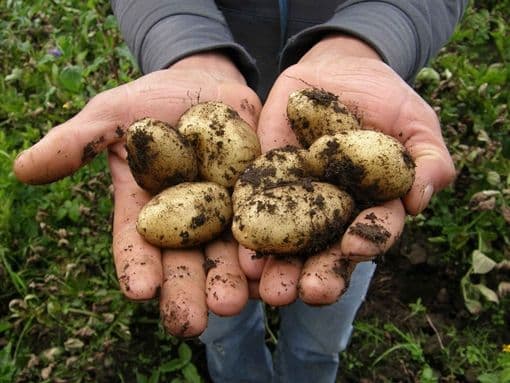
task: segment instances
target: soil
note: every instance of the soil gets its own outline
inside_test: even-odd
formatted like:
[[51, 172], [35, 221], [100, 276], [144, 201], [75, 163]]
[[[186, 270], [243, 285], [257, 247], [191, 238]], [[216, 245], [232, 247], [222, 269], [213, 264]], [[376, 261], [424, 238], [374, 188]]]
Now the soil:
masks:
[[154, 141], [153, 137], [151, 133], [145, 130], [139, 129], [134, 132], [132, 137], [133, 145], [134, 149], [135, 149], [134, 153], [130, 154], [128, 149], [128, 161], [130, 168], [134, 174], [143, 174], [147, 172], [150, 167], [152, 162], [154, 158], [150, 155], [149, 147], [150, 143]]
[[390, 232], [383, 226], [379, 224], [374, 223], [370, 223], [370, 224], [358, 222], [354, 226], [350, 227], [349, 232], [351, 234], [356, 235], [373, 243], [378, 245], [382, 245], [386, 243], [391, 236]]
[[316, 104], [327, 107], [331, 105], [334, 111], [338, 113], [343, 113], [348, 114], [349, 112], [347, 108], [343, 105], [339, 103], [338, 96], [332, 93], [320, 89], [314, 88], [312, 89], [304, 90], [303, 93], [306, 96]]
[[206, 258], [204, 261], [203, 266], [205, 274], [207, 275], [210, 270], [218, 266], [216, 260], [210, 258]]
[[250, 166], [243, 173], [240, 177], [240, 180], [245, 183], [250, 184], [256, 187], [260, 186], [261, 182], [267, 177], [271, 177], [275, 176], [276, 172], [276, 168], [273, 166], [262, 167], [258, 167]]
[[117, 126], [116, 130], [115, 131], [117, 138], [122, 138], [124, 136], [125, 132], [122, 128], [123, 127]]
[[99, 147], [105, 140], [103, 136], [102, 136], [86, 144], [83, 150], [82, 159], [82, 163], [87, 163], [91, 161], [99, 152], [100, 151]]

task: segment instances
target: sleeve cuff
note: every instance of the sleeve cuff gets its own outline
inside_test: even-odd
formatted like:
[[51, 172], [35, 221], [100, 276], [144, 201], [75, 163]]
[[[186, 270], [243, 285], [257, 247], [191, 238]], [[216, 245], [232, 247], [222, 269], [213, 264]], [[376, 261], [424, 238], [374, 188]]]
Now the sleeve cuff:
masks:
[[388, 65], [407, 81], [411, 80], [419, 68], [416, 58], [420, 49], [416, 30], [410, 18], [398, 8], [388, 3], [374, 2], [369, 1], [354, 4], [342, 9], [329, 20], [323, 24], [306, 29], [289, 39], [283, 51], [280, 63], [281, 70], [295, 63], [315, 44], [326, 35], [336, 32], [352, 35], [371, 45]]
[[258, 73], [255, 61], [241, 45], [235, 43], [227, 26], [219, 23], [213, 23], [206, 17], [194, 15], [179, 15], [179, 17], [170, 16], [159, 21], [148, 31], [142, 44], [138, 60], [143, 74], [166, 68], [177, 61], [187, 56], [206, 51], [219, 50], [228, 55], [239, 69], [252, 89], [256, 89], [258, 78]]

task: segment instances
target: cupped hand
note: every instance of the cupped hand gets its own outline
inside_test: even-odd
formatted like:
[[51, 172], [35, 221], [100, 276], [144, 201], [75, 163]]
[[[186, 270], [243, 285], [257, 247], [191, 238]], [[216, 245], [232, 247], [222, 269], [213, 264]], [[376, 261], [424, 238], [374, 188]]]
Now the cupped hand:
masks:
[[[426, 207], [433, 193], [443, 188], [452, 181], [454, 174], [453, 164], [442, 137], [438, 119], [434, 111], [415, 91], [381, 60], [377, 53], [366, 44], [354, 38], [339, 35], [327, 37], [313, 47], [298, 63], [284, 71], [279, 77], [272, 88], [259, 118], [258, 133], [263, 152], [286, 145], [298, 145], [296, 138], [290, 127], [286, 114], [287, 97], [294, 91], [313, 86], [339, 95], [340, 101], [355, 110], [360, 117], [364, 128], [383, 132], [396, 138], [408, 149], [416, 164], [416, 178], [411, 189], [404, 198], [383, 203], [378, 206], [361, 211], [346, 230], [341, 241], [329, 249], [309, 258], [304, 262], [298, 259], [283, 260], [273, 257], [257, 259], [251, 251], [240, 248], [240, 264], [250, 282], [250, 292], [261, 297], [266, 302], [276, 306], [288, 304], [299, 297], [306, 303], [319, 305], [334, 303], [347, 288], [349, 277], [357, 262], [371, 260], [388, 250], [399, 236], [403, 228], [406, 212], [413, 215], [418, 214]], [[368, 227], [375, 231], [375, 236], [363, 235], [362, 227]]]
[[183, 112], [194, 103], [211, 100], [222, 101], [235, 109], [252, 127], [256, 126], [261, 106], [257, 95], [247, 87], [244, 78], [227, 58], [218, 53], [202, 53], [183, 59], [167, 69], [144, 76], [135, 81], [104, 92], [93, 98], [80, 113], [66, 122], [51, 129], [47, 135], [36, 144], [19, 155], [14, 164], [14, 170], [18, 179], [28, 184], [40, 184], [54, 181], [71, 174], [91, 160], [98, 153], [106, 149], [114, 188], [113, 256], [120, 285], [126, 297], [135, 300], [145, 300], [153, 298], [160, 292], [160, 305], [163, 322], [168, 331], [174, 335], [186, 337], [199, 335], [206, 328], [208, 309], [219, 315], [233, 315], [240, 311], [248, 299], [248, 287], [246, 279], [239, 266], [236, 244], [229, 238], [220, 239], [202, 249], [182, 250], [161, 250], [147, 243], [136, 231], [136, 221], [139, 212], [151, 196], [136, 184], [128, 167], [124, 136], [126, 128], [134, 121], [144, 117], [152, 117], [174, 125]]

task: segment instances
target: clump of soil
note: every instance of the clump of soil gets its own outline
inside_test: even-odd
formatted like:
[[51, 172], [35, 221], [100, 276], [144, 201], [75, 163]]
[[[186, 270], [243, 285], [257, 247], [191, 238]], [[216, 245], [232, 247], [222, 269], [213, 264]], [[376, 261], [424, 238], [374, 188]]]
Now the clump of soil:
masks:
[[134, 132], [132, 138], [134, 146], [136, 150], [134, 154], [135, 159], [128, 155], [128, 163], [133, 173], [138, 174], [143, 174], [149, 171], [151, 164], [154, 158], [147, 153], [150, 153], [149, 147], [150, 143], [154, 141], [153, 137], [151, 133], [145, 130], [139, 129]]
[[391, 233], [383, 226], [379, 224], [375, 223], [363, 223], [359, 222], [349, 228], [349, 233], [360, 237], [378, 245], [382, 245], [386, 243], [391, 237]]
[[82, 159], [81, 158], [82, 163], [86, 163], [90, 161], [99, 153], [99, 149], [98, 148], [105, 140], [103, 136], [100, 137], [86, 144], [83, 150]]

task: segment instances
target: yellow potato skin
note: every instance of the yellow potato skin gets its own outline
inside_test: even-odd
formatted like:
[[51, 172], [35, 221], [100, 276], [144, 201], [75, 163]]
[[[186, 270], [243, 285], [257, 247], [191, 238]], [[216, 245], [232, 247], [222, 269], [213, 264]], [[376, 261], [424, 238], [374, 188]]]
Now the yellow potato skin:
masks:
[[215, 182], [226, 187], [232, 187], [241, 173], [261, 152], [259, 141], [253, 129], [241, 118], [237, 112], [227, 105], [219, 102], [204, 102], [193, 106], [181, 116], [176, 128], [194, 147], [198, 159], [199, 175], [202, 180]]
[[328, 134], [333, 134], [342, 131], [349, 130], [360, 129], [360, 123], [358, 118], [348, 110], [346, 106], [341, 103], [336, 95], [321, 89], [311, 88], [298, 90], [292, 93], [289, 97], [287, 108], [287, 115], [292, 129], [301, 145], [307, 148], [317, 139], [322, 136]]
[[232, 217], [232, 207], [228, 189], [212, 182], [185, 182], [167, 189], [157, 195], [142, 208], [137, 221], [137, 231], [150, 243], [159, 247], [174, 248], [185, 248], [195, 246], [206, 242], [218, 236], [228, 225]]
[[392, 137], [379, 132], [368, 130], [354, 130], [321, 137], [310, 146], [308, 154], [308, 163], [313, 175], [318, 177], [322, 180], [338, 185], [348, 190], [355, 199], [370, 201], [386, 201], [404, 196], [410, 189], [414, 181], [415, 171], [415, 165], [413, 159], [402, 144]]
[[352, 198], [346, 193], [335, 186], [327, 183], [311, 182], [305, 181], [272, 188], [254, 195], [241, 205], [235, 213], [232, 226], [232, 233], [239, 243], [246, 247], [257, 251], [263, 254], [288, 255], [306, 255], [313, 254], [325, 248], [342, 235], [345, 224], [351, 216], [354, 205]]
[[145, 118], [135, 122], [128, 128], [126, 138], [126, 149], [128, 153], [128, 164], [135, 180], [143, 189], [155, 194], [168, 187], [181, 182], [196, 180], [198, 172], [197, 161], [192, 148], [180, 134], [169, 125], [163, 122], [149, 118]]

